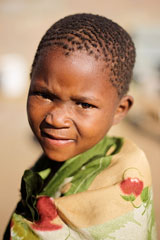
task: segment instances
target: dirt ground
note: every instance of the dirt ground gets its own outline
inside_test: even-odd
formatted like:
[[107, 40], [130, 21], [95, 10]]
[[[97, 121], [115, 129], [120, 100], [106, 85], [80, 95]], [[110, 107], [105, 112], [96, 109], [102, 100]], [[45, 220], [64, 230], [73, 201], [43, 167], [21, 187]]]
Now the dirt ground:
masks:
[[[0, 152], [1, 162], [1, 172], [0, 176], [1, 190], [1, 219], [3, 215], [3, 220], [0, 225], [0, 239], [10, 216], [19, 198], [20, 180], [24, 170], [25, 169], [31, 166], [41, 153], [41, 150], [38, 144], [33, 140], [33, 136], [29, 128], [25, 111], [25, 99], [12, 101], [8, 100], [0, 99], [0, 109], [1, 115], [0, 119], [1, 133], [0, 144], [1, 148]], [[160, 209], [159, 205], [160, 185], [159, 175], [160, 163], [159, 159], [160, 153], [159, 142], [154, 139], [150, 137], [144, 132], [137, 129], [125, 121], [113, 128], [110, 134], [125, 136], [130, 138], [138, 144], [146, 153], [150, 163], [153, 179], [154, 194], [154, 198], [156, 218], [158, 229], [160, 226]]]

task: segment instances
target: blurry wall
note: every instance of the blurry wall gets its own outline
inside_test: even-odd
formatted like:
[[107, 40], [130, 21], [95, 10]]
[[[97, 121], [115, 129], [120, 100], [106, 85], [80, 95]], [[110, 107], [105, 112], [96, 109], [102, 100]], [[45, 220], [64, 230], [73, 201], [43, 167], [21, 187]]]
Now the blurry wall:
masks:
[[79, 1], [71, 0], [12, 0], [0, 0], [0, 100], [0, 123], [1, 131], [0, 146], [1, 172], [0, 176], [1, 190], [1, 203], [0, 210], [4, 220], [5, 221], [1, 221], [0, 232], [2, 234], [9, 217], [19, 197], [19, 193], [20, 179], [23, 173], [24, 169], [30, 167], [41, 152], [40, 148], [34, 141], [30, 130], [28, 126], [25, 110], [25, 106], [29, 77], [30, 67], [38, 44], [45, 31], [57, 20], [69, 14], [81, 12], [88, 12], [103, 15], [113, 20], [118, 23], [130, 33], [134, 39], [137, 47], [137, 65], [135, 69], [134, 80], [131, 92], [135, 97], [135, 107], [131, 111], [126, 121], [122, 123], [111, 131], [112, 134], [118, 134], [132, 138], [146, 153], [150, 163], [153, 177], [153, 183], [155, 195], [155, 202], [157, 223], [160, 227], [159, 188], [159, 171], [160, 165], [159, 161], [160, 123], [160, 47], [160, 0], [114, 0], [110, 1], [104, 0], [83, 0]]

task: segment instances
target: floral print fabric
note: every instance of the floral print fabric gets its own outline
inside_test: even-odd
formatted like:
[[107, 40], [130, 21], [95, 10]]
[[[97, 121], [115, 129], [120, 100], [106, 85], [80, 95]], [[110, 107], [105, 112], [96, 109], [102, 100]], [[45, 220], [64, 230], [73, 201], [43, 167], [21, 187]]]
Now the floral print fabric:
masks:
[[[77, 169], [70, 174], [65, 176], [52, 195], [50, 190], [44, 194], [44, 188], [36, 197], [35, 208], [38, 213], [38, 220], [30, 220], [20, 214], [14, 213], [12, 218], [11, 231], [11, 240], [37, 239], [76, 240], [82, 239], [105, 240], [130, 240], [134, 239], [141, 240], [156, 240], [156, 234], [154, 217], [150, 170], [148, 163], [144, 154], [139, 148], [129, 140], [125, 139], [117, 146], [116, 152], [116, 138], [110, 138], [109, 147], [105, 148], [105, 156], [99, 155], [97, 159], [91, 158], [85, 162]], [[63, 173], [64, 165], [58, 170], [57, 174]], [[42, 177], [46, 178], [47, 174], [41, 173]]]

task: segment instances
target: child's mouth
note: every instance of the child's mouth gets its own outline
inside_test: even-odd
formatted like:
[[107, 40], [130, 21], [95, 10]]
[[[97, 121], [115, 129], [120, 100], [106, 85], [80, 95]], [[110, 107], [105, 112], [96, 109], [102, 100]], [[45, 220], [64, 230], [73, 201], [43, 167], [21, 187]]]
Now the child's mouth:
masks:
[[46, 132], [41, 131], [41, 136], [43, 137], [45, 142], [51, 145], [64, 145], [70, 143], [72, 143], [76, 140], [68, 138], [63, 136], [53, 135]]

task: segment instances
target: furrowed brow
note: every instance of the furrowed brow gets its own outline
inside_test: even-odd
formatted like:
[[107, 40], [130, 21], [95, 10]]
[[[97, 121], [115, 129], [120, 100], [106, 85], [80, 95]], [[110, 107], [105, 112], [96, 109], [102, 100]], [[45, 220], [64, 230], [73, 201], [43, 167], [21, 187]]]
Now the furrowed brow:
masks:
[[92, 97], [80, 96], [74, 96], [73, 95], [72, 100], [77, 101], [82, 101], [83, 102], [88, 101], [91, 102], [89, 101], [93, 102], [91, 101], [96, 102], [98, 103], [100, 101], [96, 98], [91, 96]]
[[48, 89], [47, 87], [38, 85], [39, 86], [36, 85], [32, 87], [31, 86], [30, 93], [35, 92], [39, 92], [39, 91], [43, 93], [49, 94], [50, 96], [56, 98], [56, 99], [60, 99], [60, 97], [53, 92]]

